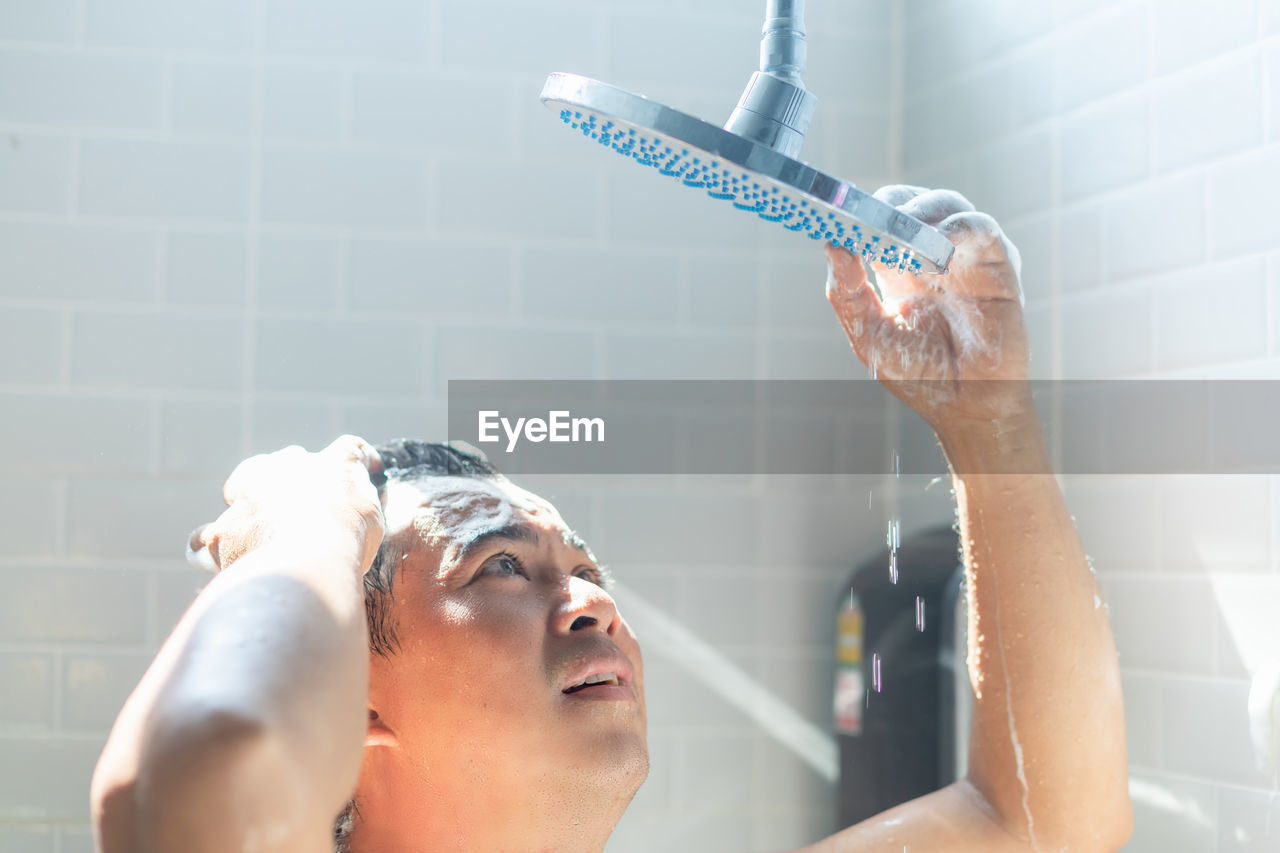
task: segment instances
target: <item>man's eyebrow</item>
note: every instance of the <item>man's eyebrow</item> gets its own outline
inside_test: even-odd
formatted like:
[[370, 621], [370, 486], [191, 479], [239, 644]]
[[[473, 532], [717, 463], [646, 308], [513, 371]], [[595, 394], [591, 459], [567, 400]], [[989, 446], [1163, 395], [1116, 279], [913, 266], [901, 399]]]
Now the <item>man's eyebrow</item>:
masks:
[[460, 546], [456, 562], [461, 563], [465, 561], [469, 555], [495, 540], [499, 539], [512, 541], [536, 543], [538, 539], [538, 533], [534, 528], [521, 524], [507, 524], [482, 530]]

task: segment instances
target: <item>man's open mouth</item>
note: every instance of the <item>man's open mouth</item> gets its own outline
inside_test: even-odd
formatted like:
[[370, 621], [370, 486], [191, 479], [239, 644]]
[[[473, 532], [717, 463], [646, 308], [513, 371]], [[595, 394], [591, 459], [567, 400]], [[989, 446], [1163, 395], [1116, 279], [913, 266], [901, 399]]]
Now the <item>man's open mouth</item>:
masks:
[[593, 686], [602, 684], [614, 686], [620, 686], [622, 682], [616, 673], [608, 672], [591, 675], [587, 677], [583, 682], [564, 689], [562, 692], [566, 694], [571, 694]]

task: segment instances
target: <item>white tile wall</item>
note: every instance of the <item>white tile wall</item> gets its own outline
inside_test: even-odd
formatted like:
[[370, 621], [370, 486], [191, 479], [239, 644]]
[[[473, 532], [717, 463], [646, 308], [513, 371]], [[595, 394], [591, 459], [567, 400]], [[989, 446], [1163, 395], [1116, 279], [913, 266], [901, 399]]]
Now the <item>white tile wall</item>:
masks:
[[[1038, 334], [1056, 336], [1052, 374], [1063, 378], [1268, 377], [1279, 375], [1274, 254], [1280, 246], [1273, 201], [1280, 190], [1276, 95], [1280, 88], [1280, 5], [1273, 0], [1210, 3], [1199, 0], [1054, 0], [1049, 25], [1033, 27], [1004, 53], [943, 44], [929, 59], [938, 69], [922, 75], [906, 60], [904, 178], [954, 183], [1002, 216], [1025, 195], [1025, 213], [1009, 223], [1010, 234], [1025, 220], [1048, 220], [1050, 276], [1024, 278]], [[1244, 711], [1251, 678], [1280, 648], [1273, 626], [1280, 599], [1274, 583], [1277, 512], [1274, 478], [1256, 476], [1067, 478], [1067, 498], [1109, 603], [1124, 676], [1136, 822], [1131, 851], [1237, 851], [1275, 848], [1276, 780], [1259, 777]], [[967, 26], [998, 31], [1004, 4], [995, 0], [965, 5], [970, 24], [952, 23], [937, 2], [906, 0], [907, 19], [958, 35]], [[989, 103], [989, 86], [1006, 86], [1015, 111], [1012, 123]], [[946, 115], [955, 133], [913, 140], [934, 115]], [[1166, 439], [1148, 435], [1128, 447], [1097, 447], [1098, 454], [1137, 453]], [[1066, 412], [1078, 444], [1092, 425]], [[1043, 233], [1019, 244], [1026, 251], [1045, 252]], [[1043, 150], [1026, 141], [1047, 136], [1048, 165]], [[1048, 191], [1031, 186], [1046, 167]], [[1187, 423], [1202, 421], [1206, 412], [1188, 411]], [[1001, 78], [983, 88], [965, 84]], [[994, 132], [972, 127], [975, 117]]]
[[[38, 767], [20, 779], [0, 768], [0, 849], [87, 851], [85, 784], [105, 728], [133, 678], [203, 581], [179, 565], [185, 533], [219, 510], [218, 482], [242, 454], [295, 442], [321, 446], [337, 433], [442, 435], [445, 382], [453, 377], [865, 377], [827, 311], [817, 248], [573, 139], [534, 97], [547, 70], [580, 70], [722, 121], [755, 62], [758, 3], [482, 2], [243, 0], [0, 0], [0, 448], [0, 572], [12, 594], [0, 599], [0, 676], [20, 688], [0, 698], [0, 767]], [[885, 3], [810, 3], [811, 86], [821, 98], [809, 158], [866, 185], [900, 179], [951, 184], [1003, 218], [1023, 249], [1039, 369], [1082, 378], [1279, 369], [1278, 270], [1280, 8], [1275, 0], [1221, 4], [1145, 0], [946, 3], [902, 0], [903, 50], [895, 55]], [[1116, 481], [1070, 484], [1069, 497], [1107, 590], [1122, 652], [1139, 802], [1134, 851], [1270, 849], [1266, 816], [1278, 793], [1250, 774], [1251, 749], [1238, 724], [1250, 673], [1274, 639], [1261, 615], [1280, 608], [1271, 554], [1280, 516], [1275, 485], [1239, 479], [1210, 484]], [[728, 484], [716, 492], [598, 483], [578, 497], [586, 531], [616, 569], [819, 724], [826, 725], [824, 625], [806, 616], [882, 538], [882, 503], [864, 511], [862, 485], [819, 497], [799, 485]], [[812, 841], [833, 829], [828, 787], [670, 659], [650, 658], [655, 774], [609, 849], [766, 849]], [[942, 493], [903, 501], [904, 521], [950, 515]], [[741, 790], [719, 803], [701, 802], [710, 764]], [[788, 525], [804, 521], [822, 534], [788, 539]]]

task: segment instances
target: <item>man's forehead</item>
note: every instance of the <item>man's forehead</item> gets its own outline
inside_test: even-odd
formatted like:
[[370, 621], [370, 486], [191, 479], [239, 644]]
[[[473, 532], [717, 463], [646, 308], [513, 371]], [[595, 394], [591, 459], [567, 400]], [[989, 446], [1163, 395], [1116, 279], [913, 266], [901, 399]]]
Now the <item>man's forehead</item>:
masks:
[[444, 545], [448, 540], [465, 541], [494, 528], [525, 524], [567, 529], [558, 512], [549, 502], [505, 479], [480, 479], [465, 477], [437, 476], [411, 481], [390, 480], [387, 484], [387, 501], [385, 510], [388, 537], [413, 530], [427, 545]]

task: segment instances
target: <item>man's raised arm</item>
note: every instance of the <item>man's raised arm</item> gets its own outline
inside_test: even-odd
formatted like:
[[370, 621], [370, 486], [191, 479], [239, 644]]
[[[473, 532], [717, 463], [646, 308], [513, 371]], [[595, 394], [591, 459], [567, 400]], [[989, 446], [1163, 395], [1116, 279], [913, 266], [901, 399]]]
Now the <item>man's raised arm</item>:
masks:
[[1118, 665], [1106, 611], [1051, 468], [1042, 430], [1031, 400], [1017, 254], [994, 221], [955, 193], [891, 186], [877, 195], [944, 231], [958, 246], [948, 275], [936, 279], [881, 275], [882, 300], [869, 285], [861, 263], [846, 252], [829, 249], [828, 295], [857, 355], [874, 368], [884, 385], [932, 424], [950, 465], [957, 499], [969, 603], [969, 675], [974, 694], [967, 777], [937, 792], [889, 810], [812, 847], [813, 851], [1056, 851], [1115, 851], [1131, 834], [1124, 725]]
[[192, 548], [220, 570], [179, 622], [118, 717], [94, 774], [91, 797], [95, 836], [102, 852], [247, 850], [314, 853], [330, 847], [332, 822], [356, 783], [366, 722], [368, 647], [362, 580], [382, 538], [382, 514], [369, 473], [382, 470], [376, 453], [365, 442], [347, 435], [316, 455], [294, 448], [244, 461], [229, 478], [223, 492], [230, 509], [193, 536]]

